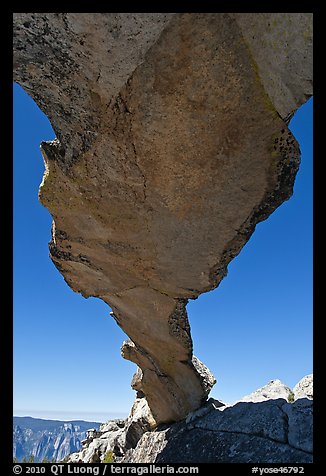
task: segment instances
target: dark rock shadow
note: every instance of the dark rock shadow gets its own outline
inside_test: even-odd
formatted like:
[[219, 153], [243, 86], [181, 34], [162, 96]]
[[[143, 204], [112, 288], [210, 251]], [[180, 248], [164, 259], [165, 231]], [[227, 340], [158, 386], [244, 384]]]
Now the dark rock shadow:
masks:
[[[193, 420], [189, 423], [181, 422], [167, 428], [161, 427], [156, 431], [165, 433], [165, 446], [156, 456], [155, 463], [312, 463], [312, 401], [305, 398], [290, 404], [283, 399], [271, 400], [256, 403], [250, 402], [240, 402], [231, 407], [224, 407], [223, 412], [219, 409], [213, 409], [203, 416]], [[141, 449], [141, 444], [136, 451]]]

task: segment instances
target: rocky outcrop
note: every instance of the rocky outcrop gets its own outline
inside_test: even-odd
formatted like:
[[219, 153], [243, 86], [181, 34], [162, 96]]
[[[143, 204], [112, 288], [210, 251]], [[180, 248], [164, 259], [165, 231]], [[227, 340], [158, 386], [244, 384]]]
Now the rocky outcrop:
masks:
[[314, 375], [310, 374], [301, 379], [296, 385], [293, 389], [294, 398], [295, 400], [303, 398], [313, 399], [313, 376]]
[[152, 430], [156, 423], [152, 415], [145, 397], [136, 399], [129, 416], [126, 420], [114, 420], [101, 425], [95, 435], [93, 430], [89, 431], [86, 439], [82, 442], [83, 448], [80, 452], [71, 454], [68, 461], [76, 463], [80, 461], [88, 463], [95, 462], [94, 457], [95, 455], [99, 461], [103, 460], [108, 452], [112, 452], [116, 461], [123, 457], [127, 451], [135, 448], [138, 442], [144, 433]]
[[[312, 462], [313, 402], [306, 398], [301, 398], [292, 403], [287, 402], [289, 397], [292, 402], [293, 391], [278, 380], [274, 380], [254, 393], [251, 401], [248, 396], [233, 405], [228, 405], [217, 400], [210, 399], [199, 409], [189, 414], [184, 421], [170, 425], [161, 425], [156, 429], [148, 431], [149, 426], [147, 408], [141, 421], [135, 412], [129, 416], [125, 428], [130, 428], [131, 421], [140, 428], [131, 444], [127, 443], [124, 430], [119, 428], [112, 422], [101, 426], [101, 436], [81, 452], [70, 456], [70, 461], [75, 462], [81, 460], [86, 462], [91, 461], [95, 450], [99, 449], [114, 452], [114, 463], [163, 463], [167, 464], [178, 463], [305, 463]], [[136, 406], [141, 409], [147, 400], [143, 399], [136, 399]], [[258, 399], [257, 395], [264, 396], [270, 391], [271, 398]], [[115, 445], [113, 441], [119, 441], [119, 446]], [[281, 393], [277, 397], [277, 387]]]
[[250, 402], [240, 402], [231, 407], [212, 408], [207, 414], [188, 424], [180, 423], [153, 433], [145, 433], [135, 450], [129, 452], [121, 462], [128, 463], [260, 463], [307, 463], [312, 462], [312, 402], [307, 399], [299, 400], [292, 404], [287, 403], [283, 398], [254, 403]]
[[86, 297], [93, 296], [103, 299], [113, 310], [112, 316], [131, 339], [123, 348], [123, 356], [141, 367], [141, 387], [156, 423], [183, 419], [206, 400], [210, 384], [202, 378], [192, 358], [193, 349], [186, 309], [187, 301], [217, 287], [227, 272], [227, 267], [251, 236], [257, 223], [265, 219], [285, 200], [290, 198], [300, 159], [299, 146], [286, 125], [294, 112], [312, 93], [312, 13], [15, 13], [14, 18], [14, 78], [32, 97], [49, 118], [56, 134], [56, 140], [41, 143], [46, 170], [38, 196], [53, 216], [52, 239], [49, 246], [52, 260], [71, 288]]
[[287, 401], [293, 401], [293, 391], [287, 386], [283, 384], [280, 380], [276, 379], [277, 380], [271, 380], [268, 384], [261, 388], [248, 395], [244, 396], [240, 401], [249, 402], [260, 402], [275, 399], [283, 398]]

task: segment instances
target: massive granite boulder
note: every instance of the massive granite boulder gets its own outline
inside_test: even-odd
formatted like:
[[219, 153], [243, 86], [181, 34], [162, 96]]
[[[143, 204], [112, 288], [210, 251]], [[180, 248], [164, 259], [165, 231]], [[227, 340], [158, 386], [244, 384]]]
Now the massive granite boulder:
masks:
[[217, 287], [227, 272], [227, 267], [251, 236], [257, 223], [265, 219], [285, 200], [291, 196], [300, 158], [299, 146], [286, 125], [294, 112], [312, 93], [312, 13], [15, 13], [14, 18], [14, 78], [32, 97], [49, 118], [56, 134], [56, 140], [41, 145], [46, 169], [39, 193], [41, 202], [48, 208], [53, 218], [50, 256], [70, 287], [84, 296], [99, 297], [111, 306], [113, 318], [132, 340], [123, 347], [123, 356], [142, 368], [141, 386], [156, 423], [182, 419], [205, 401], [209, 390], [192, 359], [192, 343], [186, 309], [187, 301]]
[[[95, 454], [99, 454], [102, 462], [109, 451], [115, 463], [222, 463], [312, 463], [313, 441], [313, 400], [304, 397], [293, 402], [293, 391], [277, 379], [252, 393], [254, 401], [250, 400], [249, 395], [231, 406], [211, 398], [200, 408], [190, 413], [184, 421], [171, 424], [163, 424], [155, 429], [151, 424], [151, 417], [145, 398], [137, 398], [130, 414], [126, 422], [109, 422], [101, 426], [97, 438], [84, 442], [84, 447], [81, 452], [70, 455], [69, 462], [91, 462]], [[270, 398], [257, 401], [257, 396], [267, 395], [270, 391]], [[288, 389], [290, 393], [286, 395], [284, 389]]]
[[127, 452], [120, 462], [127, 463], [240, 463], [311, 463], [313, 459], [312, 454], [312, 401], [307, 399], [298, 400], [292, 404], [288, 403], [283, 399], [274, 399], [261, 402], [240, 402], [231, 407], [223, 407], [215, 408], [211, 406], [210, 411], [191, 423], [181, 422], [154, 432], [147, 432], [143, 435], [136, 448]]

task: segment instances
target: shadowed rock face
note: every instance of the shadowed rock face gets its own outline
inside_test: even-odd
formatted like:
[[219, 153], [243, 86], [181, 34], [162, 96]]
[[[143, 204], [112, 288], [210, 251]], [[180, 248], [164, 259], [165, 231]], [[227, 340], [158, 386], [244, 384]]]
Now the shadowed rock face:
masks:
[[[145, 398], [137, 397], [129, 416], [125, 421], [110, 421], [100, 427], [95, 436], [83, 441], [83, 448], [80, 452], [71, 454], [68, 461], [75, 463], [79, 461], [87, 463], [91, 462], [96, 452], [100, 453], [102, 463], [108, 451], [114, 452], [114, 463], [248, 463], [295, 463], [312, 462], [313, 444], [313, 405], [312, 398], [313, 374], [303, 378], [292, 390], [279, 380], [273, 380], [263, 387], [244, 397], [240, 401], [230, 405], [211, 398], [200, 408], [190, 413], [183, 422], [159, 425], [153, 432], [152, 417]], [[293, 403], [293, 396], [299, 387], [302, 391], [300, 398]], [[134, 383], [139, 388], [136, 382], [139, 378], [139, 374]]]
[[313, 402], [305, 397], [292, 404], [287, 403], [281, 398], [256, 403], [248, 402], [240, 402], [233, 406], [215, 408], [214, 404], [209, 401], [206, 405], [206, 414], [194, 416], [192, 422], [184, 421], [160, 428], [156, 431], [144, 433], [135, 448], [125, 452], [125, 456], [121, 458], [120, 463], [171, 463], [175, 464], [190, 463], [313, 463], [312, 435], [313, 431]]
[[299, 147], [286, 124], [293, 113], [312, 93], [312, 14], [142, 13], [125, 14], [19, 13], [14, 15], [14, 78], [34, 99], [49, 118], [57, 136], [55, 141], [41, 143], [46, 170], [40, 190], [40, 199], [53, 215], [52, 240], [49, 245], [51, 258], [71, 288], [86, 297], [97, 296], [109, 304], [115, 319], [132, 341], [123, 345], [122, 355], [142, 368], [141, 386], [156, 422], [182, 419], [205, 400], [214, 379], [204, 379], [192, 359], [192, 343], [186, 309], [187, 301], [216, 287], [227, 273], [227, 265], [249, 239], [259, 221], [266, 219], [282, 202], [291, 196], [300, 156]]

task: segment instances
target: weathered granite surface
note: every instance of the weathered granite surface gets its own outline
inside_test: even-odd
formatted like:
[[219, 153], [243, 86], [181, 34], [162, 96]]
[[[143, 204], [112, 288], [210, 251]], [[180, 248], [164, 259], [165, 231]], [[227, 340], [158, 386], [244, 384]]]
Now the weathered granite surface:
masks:
[[293, 389], [294, 399], [296, 400], [300, 398], [304, 398], [313, 399], [313, 374], [309, 374], [301, 379], [296, 385]]
[[148, 406], [147, 400], [143, 397], [141, 398], [136, 398], [127, 420], [116, 420], [110, 421], [101, 425], [99, 431], [89, 431], [86, 439], [82, 441], [83, 449], [79, 452], [71, 454], [69, 458], [69, 462], [78, 462], [80, 461], [88, 463], [97, 462], [104, 459], [107, 452], [113, 451], [115, 460], [118, 460], [125, 455], [126, 452], [136, 447], [144, 433], [153, 429], [156, 423]]
[[14, 18], [14, 78], [33, 98], [49, 118], [57, 137], [55, 141], [41, 143], [46, 169], [39, 196], [54, 218], [50, 256], [71, 288], [85, 296], [98, 296], [111, 306], [114, 318], [132, 341], [123, 346], [123, 356], [142, 368], [142, 388], [156, 423], [182, 419], [206, 400], [208, 389], [192, 360], [192, 343], [186, 309], [187, 301], [218, 286], [227, 272], [228, 263], [238, 254], [260, 221], [265, 219], [285, 200], [290, 198], [300, 159], [299, 146], [286, 125], [292, 114], [312, 93], [312, 14], [308, 13], [39, 13], [15, 13]]
[[[126, 463], [247, 463], [308, 463], [313, 461], [311, 450], [312, 401], [308, 400], [303, 401], [309, 406], [306, 419], [295, 407], [296, 403], [291, 406], [292, 410], [300, 421], [293, 419], [290, 428], [286, 430], [287, 420], [283, 407], [288, 404], [282, 399], [256, 403], [238, 403], [235, 407], [227, 408], [222, 412], [218, 409], [211, 412], [203, 422], [199, 421], [189, 428], [183, 423], [177, 423], [174, 427], [152, 433], [145, 433], [135, 450], [129, 452], [121, 462]], [[224, 424], [219, 427], [220, 413], [225, 414]], [[254, 424], [247, 426], [252, 420], [246, 417], [249, 411]], [[299, 422], [302, 431], [299, 435], [296, 426]], [[261, 420], [262, 426], [257, 424]], [[265, 428], [266, 423], [269, 427]]]
[[[89, 462], [93, 460], [95, 453], [100, 454], [100, 460], [105, 457], [106, 452], [113, 451], [114, 463], [221, 463], [305, 463], [312, 462], [313, 442], [313, 400], [304, 397], [290, 404], [284, 396], [284, 388], [288, 388], [277, 379], [252, 394], [254, 399], [259, 395], [266, 394], [268, 389], [272, 389], [271, 398], [260, 401], [250, 401], [250, 395], [246, 397], [249, 401], [242, 401], [229, 405], [210, 398], [201, 408], [189, 414], [185, 420], [171, 425], [160, 425], [157, 429], [150, 428], [151, 417], [145, 398], [136, 399], [134, 408], [123, 427], [123, 422], [118, 426], [114, 421], [101, 426], [99, 435], [91, 441], [86, 441], [83, 450], [70, 456], [69, 461], [74, 462], [82, 461]], [[281, 391], [277, 397], [276, 388]], [[292, 390], [289, 397], [294, 395]]]
[[282, 398], [288, 401], [292, 401], [294, 395], [292, 390], [287, 386], [277, 379], [271, 380], [268, 384], [257, 390], [248, 395], [244, 396], [240, 401], [249, 402], [260, 402], [268, 400]]

